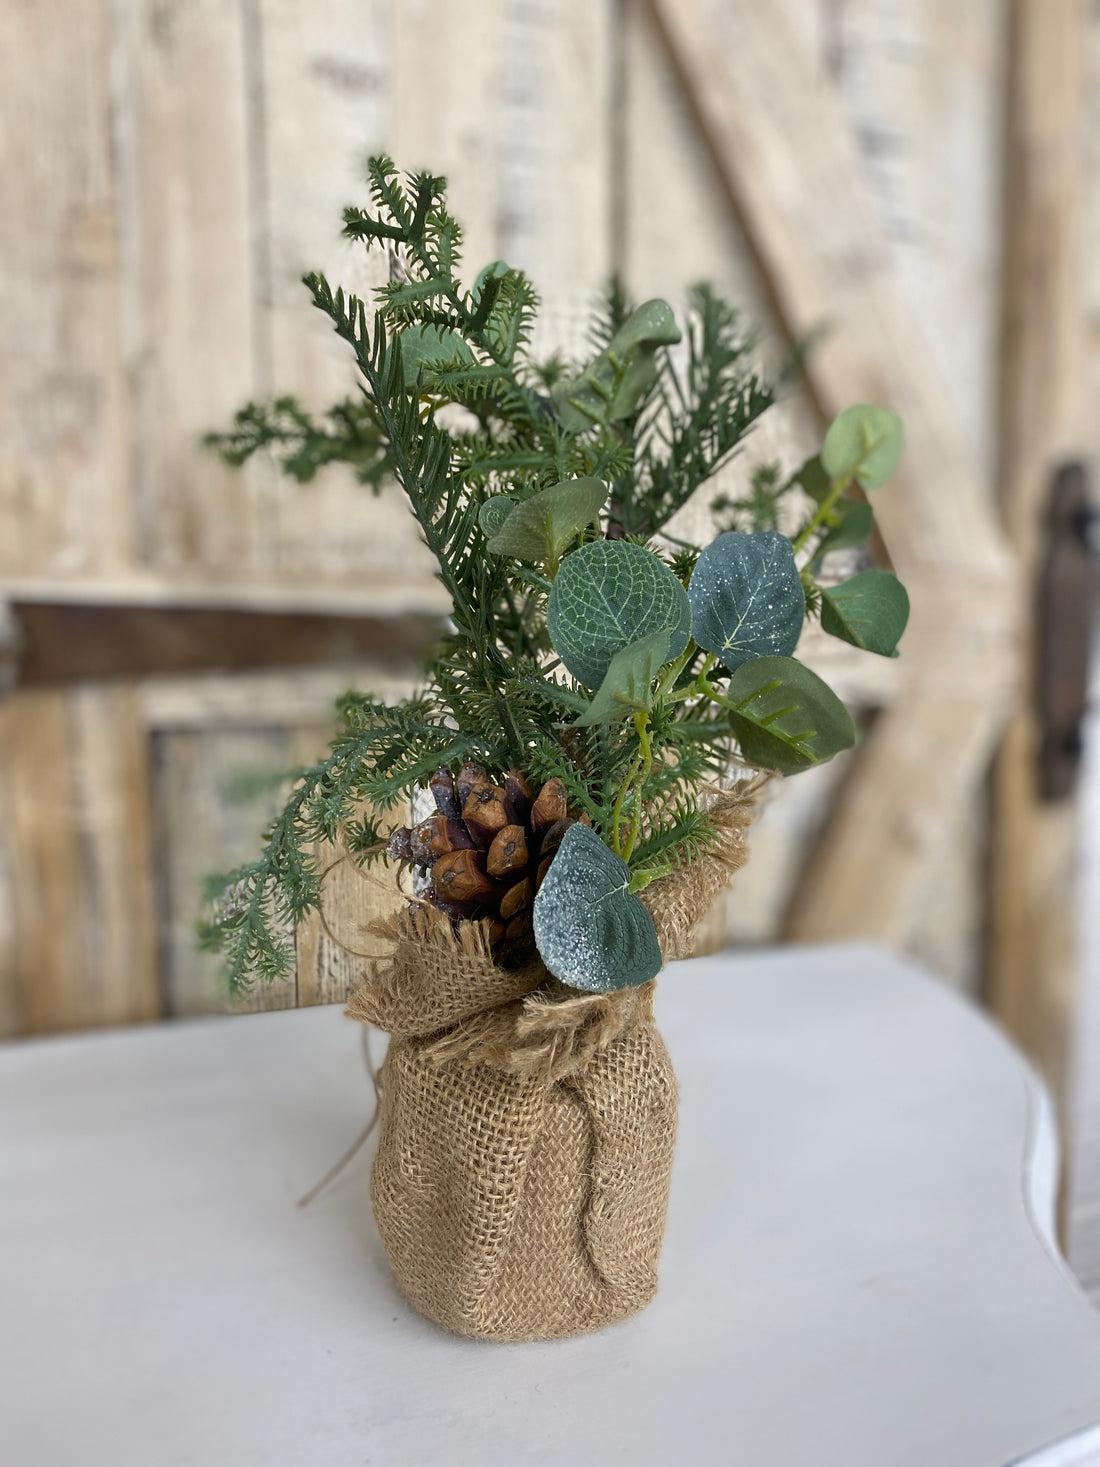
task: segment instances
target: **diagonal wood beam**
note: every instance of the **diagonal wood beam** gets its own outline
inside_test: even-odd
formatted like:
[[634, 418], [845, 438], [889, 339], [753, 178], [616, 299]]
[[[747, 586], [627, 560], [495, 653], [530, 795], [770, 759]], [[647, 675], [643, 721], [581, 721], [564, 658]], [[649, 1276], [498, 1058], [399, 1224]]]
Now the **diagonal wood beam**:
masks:
[[867, 737], [841, 802], [810, 861], [788, 929], [798, 938], [865, 936], [902, 946], [914, 929], [921, 883], [960, 802], [970, 797], [987, 770], [990, 751], [1007, 710], [1016, 674], [1014, 639], [1015, 567], [989, 493], [971, 459], [949, 395], [938, 373], [919, 323], [900, 289], [840, 101], [781, 4], [761, 8], [746, 0], [647, 0], [727, 195], [767, 283], [778, 322], [793, 342], [827, 325], [830, 333], [809, 356], [805, 382], [824, 422], [851, 402], [870, 401], [892, 405], [906, 421], [907, 447], [902, 467], [874, 507], [890, 557], [909, 589], [914, 611], [904, 645], [903, 689]]

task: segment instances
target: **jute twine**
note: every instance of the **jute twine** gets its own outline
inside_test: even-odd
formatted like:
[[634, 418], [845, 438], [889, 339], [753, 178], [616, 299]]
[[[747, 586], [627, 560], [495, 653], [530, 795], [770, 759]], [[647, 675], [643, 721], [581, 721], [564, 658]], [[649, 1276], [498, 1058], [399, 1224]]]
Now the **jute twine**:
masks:
[[[370, 931], [390, 944], [348, 1004], [347, 1014], [393, 1035], [379, 1078], [381, 1128], [371, 1187], [374, 1215], [397, 1282], [409, 1301], [427, 1316], [462, 1334], [498, 1340], [546, 1339], [592, 1331], [639, 1311], [655, 1294], [676, 1127], [677, 1087], [668, 1054], [653, 1021], [654, 983], [613, 993], [577, 995], [554, 980], [537, 960], [517, 971], [494, 965], [484, 922], [453, 926], [441, 913], [424, 905], [371, 924]], [[730, 791], [708, 790], [702, 802], [717, 833], [713, 844], [688, 866], [652, 884], [644, 894], [667, 959], [687, 956], [695, 928], [720, 890], [745, 859], [745, 834], [761, 782], [745, 782]]]

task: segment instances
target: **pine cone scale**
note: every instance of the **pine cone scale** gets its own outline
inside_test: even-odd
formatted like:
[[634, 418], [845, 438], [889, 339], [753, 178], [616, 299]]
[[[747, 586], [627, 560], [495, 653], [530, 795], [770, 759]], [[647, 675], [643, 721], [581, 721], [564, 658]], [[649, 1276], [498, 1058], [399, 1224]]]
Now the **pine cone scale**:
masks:
[[414, 866], [426, 880], [422, 896], [455, 921], [490, 917], [489, 935], [497, 960], [507, 966], [525, 961], [533, 954], [532, 910], [534, 895], [573, 819], [568, 814], [568, 795], [560, 779], [550, 778], [536, 793], [520, 770], [508, 771], [503, 786], [492, 783], [482, 765], [466, 764], [455, 778], [446, 770], [438, 770], [429, 783], [439, 813], [411, 828], [394, 830], [387, 847], [391, 859]]

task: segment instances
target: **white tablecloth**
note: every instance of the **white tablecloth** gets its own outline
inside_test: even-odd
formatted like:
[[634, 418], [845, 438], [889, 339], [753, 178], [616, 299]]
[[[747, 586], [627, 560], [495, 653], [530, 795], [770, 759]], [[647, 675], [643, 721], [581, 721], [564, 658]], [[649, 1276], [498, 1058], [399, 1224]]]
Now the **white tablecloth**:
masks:
[[998, 1467], [1025, 1460], [1100, 1462], [1100, 1317], [1094, 1315], [1048, 1239], [1053, 1157], [1040, 1091], [1012, 1049], [969, 1007], [912, 968], [872, 949], [789, 949], [673, 965], [661, 980], [657, 1012], [682, 1084], [680, 1134], [659, 1297], [640, 1317], [598, 1335], [548, 1344], [493, 1346], [452, 1337], [416, 1316], [395, 1292], [369, 1212], [366, 1153], [304, 1213], [293, 1204], [360, 1129], [370, 1106], [356, 1027], [333, 1008], [283, 1012], [0, 1047], [0, 1460], [15, 1467], [511, 1467], [607, 1467]]

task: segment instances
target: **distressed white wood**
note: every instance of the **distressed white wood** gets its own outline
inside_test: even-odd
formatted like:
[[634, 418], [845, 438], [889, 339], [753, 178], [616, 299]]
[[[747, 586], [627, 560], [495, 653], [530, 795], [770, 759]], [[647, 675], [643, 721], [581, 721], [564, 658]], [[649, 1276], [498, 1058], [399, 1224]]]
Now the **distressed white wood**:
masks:
[[396, 1294], [369, 1213], [363, 1156], [305, 1213], [293, 1203], [360, 1129], [369, 1102], [356, 1027], [328, 1008], [10, 1046], [0, 1051], [0, 1295], [0, 1399], [6, 1455], [24, 1467], [175, 1467], [373, 1463], [396, 1467], [627, 1462], [820, 1467], [979, 1467], [1100, 1461], [1090, 1430], [1100, 1425], [1100, 1324], [1050, 1243], [1051, 1129], [1036, 1084], [1011, 1048], [973, 1011], [908, 965], [869, 949], [837, 946], [675, 964], [662, 982], [658, 1013], [682, 1086], [681, 1124], [660, 1295], [642, 1316], [596, 1336], [544, 1345], [492, 1346], [451, 1337], [417, 1317]]

